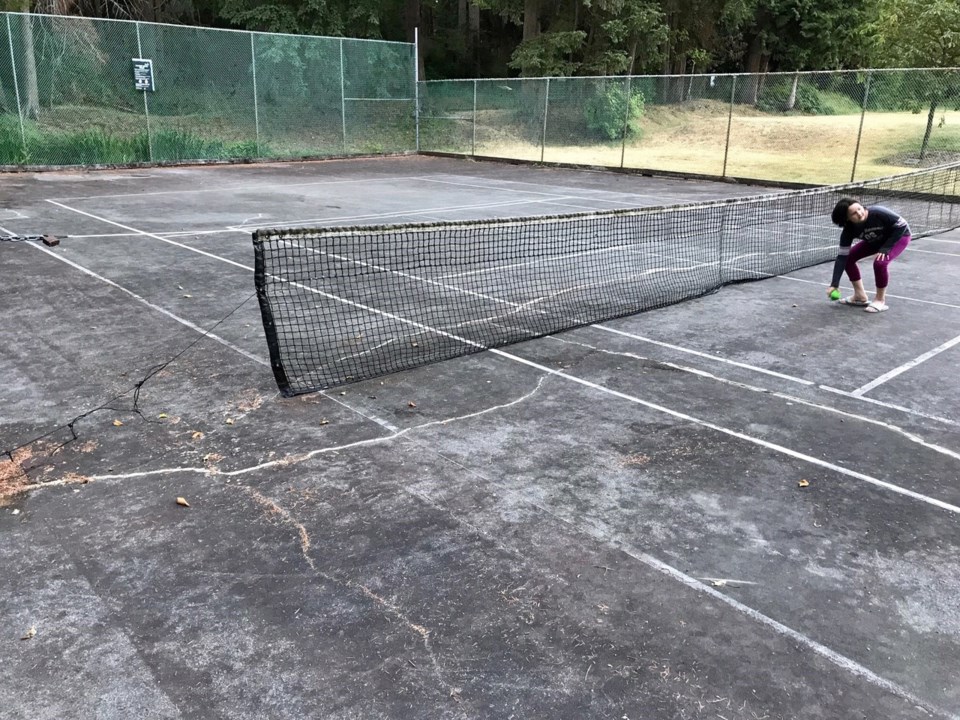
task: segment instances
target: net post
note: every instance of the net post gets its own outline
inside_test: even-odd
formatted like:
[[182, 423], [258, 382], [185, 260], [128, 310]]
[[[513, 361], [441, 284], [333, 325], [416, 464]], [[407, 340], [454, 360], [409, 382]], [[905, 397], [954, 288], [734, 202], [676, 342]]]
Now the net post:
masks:
[[549, 100], [550, 78], [546, 78], [545, 99], [541, 144], [541, 154], [540, 163], [544, 162], [547, 125], [547, 121], [549, 109]]
[[[151, 129], [147, 91], [142, 90], [143, 96], [146, 124], [147, 128], [148, 148], [148, 155], [150, 163], [154, 161], [154, 155], [152, 145], [152, 133]], [[138, 56], [142, 58], [143, 54], [140, 27], [141, 23], [137, 20], [136, 25], [136, 30], [138, 50]]]
[[22, 145], [25, 159], [27, 155], [27, 147], [23, 119], [23, 113], [19, 89], [19, 84], [17, 74], [17, 69], [14, 49], [12, 41], [12, 31], [10, 21], [10, 14], [6, 12], [6, 20], [13, 76], [18, 109], [18, 116], [21, 134]]
[[850, 182], [854, 182], [859, 153], [866, 110], [868, 105], [869, 93], [872, 75], [872, 72], [868, 72], [865, 84], [864, 98], [862, 108], [853, 162], [852, 166]]
[[415, 132], [416, 152], [420, 153], [420, 117], [419, 94], [419, 61], [420, 57], [419, 40], [419, 27], [414, 27], [414, 96]]
[[260, 133], [258, 107], [258, 91], [257, 86], [256, 63], [254, 33], [250, 31], [251, 66], [252, 72], [253, 94], [253, 104], [255, 125], [256, 143], [256, 149], [257, 157], [261, 155], [260, 146]]
[[473, 81], [473, 109], [472, 136], [471, 155], [476, 156], [476, 135], [477, 113], [477, 86], [478, 82], [476, 78]]
[[344, 55], [343, 45], [345, 40], [340, 37], [339, 45], [340, 67], [341, 110], [342, 132], [342, 151], [345, 156], [347, 153], [347, 140], [345, 102], [345, 78]]
[[629, 128], [629, 122], [631, 111], [632, 76], [628, 74], [626, 84], [626, 106], [622, 136], [621, 155], [620, 168], [623, 169], [625, 162], [625, 148], [627, 135]]
[[261, 238], [259, 231], [254, 231], [252, 237], [255, 254], [255, 263], [254, 272], [255, 286], [271, 362], [271, 367], [279, 390], [284, 397], [289, 397], [294, 394], [284, 365], [281, 344], [277, 330], [276, 320], [267, 287], [270, 281], [274, 279], [266, 270], [267, 263], [264, 246], [265, 239]]
[[728, 119], [728, 124], [726, 134], [724, 158], [722, 173], [722, 177], [726, 177], [729, 151], [733, 112], [737, 82], [737, 75], [732, 75], [731, 92]]

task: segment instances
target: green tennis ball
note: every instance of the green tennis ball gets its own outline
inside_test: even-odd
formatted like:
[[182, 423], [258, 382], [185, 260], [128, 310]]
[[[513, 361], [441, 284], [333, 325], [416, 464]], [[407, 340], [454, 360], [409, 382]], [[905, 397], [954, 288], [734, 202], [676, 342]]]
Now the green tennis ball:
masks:
[[829, 295], [830, 299], [835, 301], [840, 299], [841, 298], [841, 294], [839, 290], [834, 290]]

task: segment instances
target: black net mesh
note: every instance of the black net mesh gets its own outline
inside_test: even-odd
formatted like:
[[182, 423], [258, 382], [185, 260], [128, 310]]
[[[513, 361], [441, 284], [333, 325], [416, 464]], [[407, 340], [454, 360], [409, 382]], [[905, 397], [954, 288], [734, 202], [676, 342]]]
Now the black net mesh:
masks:
[[310, 392], [667, 305], [715, 291], [725, 284], [774, 276], [835, 258], [839, 231], [828, 219], [834, 204], [842, 196], [853, 195], [866, 204], [882, 202], [907, 217], [915, 238], [960, 226], [960, 162], [936, 168], [870, 182], [699, 204], [542, 217], [388, 226], [258, 230], [254, 235], [257, 288], [274, 371], [280, 390], [287, 395]]

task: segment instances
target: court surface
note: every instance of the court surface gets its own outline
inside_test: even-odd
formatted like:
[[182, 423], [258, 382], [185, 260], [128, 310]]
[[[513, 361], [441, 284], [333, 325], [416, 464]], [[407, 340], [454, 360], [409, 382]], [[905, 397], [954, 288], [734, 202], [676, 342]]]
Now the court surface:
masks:
[[0, 291], [0, 450], [13, 450], [0, 465], [0, 619], [0, 704], [5, 718], [818, 718], [960, 718], [960, 403], [960, 231], [918, 240], [891, 266], [890, 311], [875, 316], [825, 300], [831, 264], [744, 284], [669, 307], [287, 400], [274, 384], [253, 283], [252, 229], [279, 225], [366, 224], [531, 215], [687, 202], [766, 192], [762, 187], [422, 157], [292, 164], [17, 174], [0, 177], [0, 228], [7, 234], [60, 236], [59, 246], [0, 241], [5, 280]]

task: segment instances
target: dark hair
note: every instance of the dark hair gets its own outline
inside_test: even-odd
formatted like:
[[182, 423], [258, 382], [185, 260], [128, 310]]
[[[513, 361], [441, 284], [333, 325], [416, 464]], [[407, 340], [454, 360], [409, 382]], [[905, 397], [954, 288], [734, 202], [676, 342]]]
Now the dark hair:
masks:
[[831, 216], [832, 222], [838, 226], [844, 226], [848, 220], [848, 210], [850, 206], [858, 201], [848, 197], [845, 197], [838, 201], [833, 210]]

